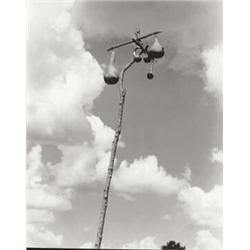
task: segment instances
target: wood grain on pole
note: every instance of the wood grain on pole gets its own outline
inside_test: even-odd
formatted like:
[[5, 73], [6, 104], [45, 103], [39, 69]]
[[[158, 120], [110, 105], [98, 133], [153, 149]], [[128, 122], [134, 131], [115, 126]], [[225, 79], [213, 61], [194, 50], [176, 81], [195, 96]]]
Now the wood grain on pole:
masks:
[[112, 143], [112, 147], [109, 164], [108, 171], [105, 183], [102, 202], [97, 234], [97, 236], [95, 246], [96, 249], [100, 249], [103, 236], [104, 225], [108, 202], [109, 192], [112, 176], [113, 173], [114, 163], [117, 147], [121, 132], [122, 121], [124, 104], [125, 100], [126, 92], [126, 90], [123, 83], [124, 77], [125, 72], [135, 63], [134, 58], [130, 63], [126, 64], [122, 70], [120, 75], [119, 88], [120, 98], [118, 112], [118, 123], [115, 131], [115, 135]]

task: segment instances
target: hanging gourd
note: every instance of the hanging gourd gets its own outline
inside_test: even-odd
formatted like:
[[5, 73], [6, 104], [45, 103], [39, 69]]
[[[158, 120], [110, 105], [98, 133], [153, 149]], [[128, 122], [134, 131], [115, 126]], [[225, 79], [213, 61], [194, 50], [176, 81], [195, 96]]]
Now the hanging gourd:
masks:
[[149, 63], [150, 62], [152, 58], [147, 54], [146, 57], [143, 58], [143, 59], [145, 63]]
[[134, 49], [133, 53], [134, 61], [138, 63], [139, 62], [141, 62], [142, 58], [139, 52], [138, 53], [139, 48], [138, 47]]
[[147, 78], [151, 80], [154, 76], [152, 72], [150, 72], [147, 74]]
[[104, 79], [105, 83], [112, 85], [116, 84], [119, 80], [119, 74], [115, 66], [115, 51], [112, 51], [109, 64], [107, 68], [107, 70], [105, 74], [104, 75]]
[[150, 62], [152, 58], [149, 56], [148, 51], [148, 47], [150, 46], [146, 45], [143, 59], [145, 63], [149, 63]]
[[164, 53], [165, 55], [164, 49], [159, 42], [156, 36], [154, 42], [148, 50], [149, 57], [154, 58], [159, 58], [163, 57]]
[[149, 79], [152, 79], [154, 77], [153, 70], [155, 61], [153, 58], [152, 61], [150, 68], [150, 72], [147, 74], [147, 78]]

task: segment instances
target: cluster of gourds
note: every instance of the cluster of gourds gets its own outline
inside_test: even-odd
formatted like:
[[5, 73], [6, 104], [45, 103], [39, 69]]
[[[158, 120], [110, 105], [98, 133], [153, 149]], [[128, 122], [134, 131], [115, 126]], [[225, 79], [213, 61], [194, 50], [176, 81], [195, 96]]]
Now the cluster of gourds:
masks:
[[[155, 38], [154, 43], [148, 48], [147, 46], [144, 52], [140, 47], [136, 47], [133, 52], [134, 61], [138, 63], [142, 61], [142, 57], [144, 61], [146, 63], [151, 63], [150, 71], [147, 75], [147, 79], [151, 79], [155, 76], [153, 74], [153, 70], [154, 64], [156, 59], [163, 57], [165, 53], [163, 48], [156, 37]], [[112, 85], [116, 84], [119, 80], [119, 75], [118, 71], [115, 66], [115, 51], [113, 50], [111, 54], [110, 61], [106, 71], [104, 75], [104, 79], [105, 83]]]

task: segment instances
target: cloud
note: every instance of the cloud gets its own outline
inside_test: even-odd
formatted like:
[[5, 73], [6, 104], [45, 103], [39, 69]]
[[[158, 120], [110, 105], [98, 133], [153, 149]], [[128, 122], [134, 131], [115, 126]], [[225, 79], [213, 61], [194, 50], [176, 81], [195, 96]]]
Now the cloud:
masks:
[[94, 248], [94, 243], [92, 242], [85, 242], [87, 243], [83, 243], [80, 247], [81, 248]]
[[[220, 26], [218, 25], [221, 21], [220, 12], [220, 6], [217, 4], [206, 3], [200, 4], [194, 3], [178, 4], [171, 2], [167, 3], [151, 2], [142, 2], [126, 3], [122, 2], [118, 3], [110, 3], [102, 2], [94, 3], [90, 2], [78, 1], [74, 6], [73, 10], [74, 14], [74, 20], [78, 26], [82, 28], [88, 37], [95, 37], [99, 36], [106, 37], [112, 36], [119, 37], [129, 37], [140, 28], [143, 33], [151, 32], [155, 30], [161, 30], [166, 31], [164, 35], [168, 36], [174, 34], [182, 35], [184, 36], [179, 38], [185, 38], [186, 42], [194, 44], [198, 42], [208, 44], [212, 44], [217, 41], [220, 30]], [[207, 26], [206, 33], [204, 36], [204, 28]], [[126, 20], [126, 22], [120, 22], [121, 19]], [[127, 19], [127, 13], [129, 13], [129, 19]]]
[[52, 232], [53, 231], [48, 230], [42, 225], [38, 225], [28, 224], [27, 227], [27, 235], [28, 241], [27, 245], [29, 246], [36, 247], [59, 247], [62, 245], [62, 241], [63, 239], [62, 235], [57, 235]]
[[155, 237], [148, 236], [148, 237], [143, 238], [143, 239], [138, 241], [136, 240], [133, 241], [125, 244], [122, 247], [122, 249], [158, 249], [159, 247], [155, 242]]
[[49, 193], [51, 192], [50, 188], [46, 189], [30, 189], [27, 191], [27, 195], [28, 199], [27, 201], [28, 207], [35, 208], [47, 209], [57, 211], [64, 211], [71, 210], [72, 206], [71, 202], [69, 198], [65, 192], [60, 191], [62, 192], [55, 193], [57, 192]]
[[[110, 150], [112, 146], [112, 142], [114, 138], [115, 132], [111, 127], [105, 125], [100, 118], [94, 115], [90, 115], [92, 116], [87, 116], [87, 120], [89, 121], [94, 137], [94, 145], [99, 149], [103, 151]], [[120, 136], [118, 144], [118, 147], [125, 147], [125, 143], [121, 140], [123, 138]]]
[[33, 209], [28, 209], [27, 211], [27, 215], [28, 223], [37, 222], [50, 223], [54, 222], [55, 218], [53, 212], [49, 211], [50, 210]]
[[[109, 139], [104, 137], [102, 133], [107, 132], [108, 137], [113, 131], [105, 126], [98, 117], [91, 116], [90, 112], [94, 101], [100, 94], [104, 87], [102, 69], [96, 60], [85, 48], [82, 32], [76, 28], [72, 20], [72, 7], [75, 1], [45, 3], [37, 2], [30, 2], [28, 12], [28, 98], [27, 102], [28, 114], [27, 126], [28, 140], [38, 144], [30, 149], [27, 158], [28, 167], [27, 172], [28, 179], [27, 202], [31, 235], [30, 233], [28, 239], [31, 244], [45, 246], [51, 241], [52, 245], [58, 246], [62, 239], [46, 228], [45, 224], [54, 222], [54, 211], [62, 212], [72, 209], [72, 201], [75, 190], [68, 186], [75, 187], [79, 182], [86, 183], [91, 180], [91, 171], [86, 167], [90, 162], [92, 167], [105, 156], [105, 151], [108, 147]], [[62, 153], [62, 161], [53, 165], [49, 163], [42, 163], [42, 143], [54, 143]], [[98, 137], [92, 129], [94, 121], [99, 126]], [[34, 239], [36, 233], [40, 237], [39, 244]], [[86, 164], [84, 169], [80, 172], [80, 163]], [[71, 170], [77, 170], [72, 177]], [[93, 180], [97, 180], [95, 172]], [[38, 221], [43, 228], [37, 226]], [[90, 121], [86, 118], [90, 115]]]
[[[62, 242], [62, 235], [57, 235], [47, 228], [46, 224], [55, 222], [55, 212], [62, 212], [72, 209], [72, 202], [76, 187], [102, 180], [106, 172], [110, 149], [114, 133], [112, 129], [104, 125], [100, 118], [92, 115], [91, 110], [94, 101], [100, 94], [104, 88], [103, 73], [102, 69], [94, 57], [86, 50], [82, 32], [76, 28], [72, 20], [72, 7], [75, 1], [63, 2], [58, 1], [46, 4], [39, 2], [30, 2], [28, 12], [28, 69], [27, 132], [28, 140], [38, 145], [31, 148], [27, 156], [27, 174], [28, 178], [27, 187], [27, 200], [29, 227], [28, 242], [33, 246], [60, 246]], [[60, 161], [52, 164], [42, 162], [43, 144], [49, 144], [55, 145], [62, 154]]]
[[91, 116], [87, 116], [87, 120], [88, 120], [91, 126], [94, 136], [94, 144], [99, 148], [102, 150], [109, 150], [111, 147], [113, 138], [115, 133], [113, 129], [109, 127], [104, 125], [104, 124], [99, 117], [93, 115]]
[[58, 147], [62, 153], [62, 157], [61, 161], [51, 167], [51, 175], [53, 175], [55, 185], [62, 188], [74, 188], [86, 186], [91, 187], [91, 184], [101, 181], [102, 182], [106, 176], [110, 157], [110, 151], [105, 151], [99, 148], [101, 147], [99, 146], [90, 145], [85, 143], [81, 145], [70, 146], [72, 145], [59, 145]]
[[91, 132], [89, 123], [86, 117], [95, 99], [102, 92], [104, 85], [102, 74], [102, 69], [94, 57], [85, 49], [81, 31], [75, 28], [69, 8], [72, 4], [65, 4], [60, 2], [47, 4], [32, 1], [29, 5], [28, 53], [28, 136], [29, 140], [33, 140], [41, 142], [60, 143], [74, 144], [88, 140]]
[[[157, 158], [154, 156], [148, 156], [144, 158], [136, 159], [130, 166], [125, 160], [120, 164], [119, 168], [115, 169], [114, 172], [111, 186], [117, 193], [120, 196], [127, 200], [133, 201], [135, 199], [134, 195], [140, 193], [151, 192], [166, 196], [177, 193], [182, 189], [188, 187], [188, 179], [191, 175], [191, 171], [188, 167], [183, 174], [186, 178], [178, 178], [167, 174], [163, 167], [158, 166]], [[59, 147], [62, 152], [62, 161], [55, 166], [56, 181], [59, 186], [66, 187], [73, 187], [89, 185], [88, 187], [97, 182], [103, 182], [106, 177], [110, 156], [110, 150], [111, 144], [108, 149], [108, 144], [100, 142], [100, 144], [96, 143], [99, 140], [95, 140], [94, 147], [87, 145], [76, 146], [64, 145]]]
[[185, 179], [189, 181], [191, 180], [191, 174], [192, 176], [191, 169], [189, 167], [188, 163], [185, 167], [185, 170], [183, 174], [182, 174]]
[[90, 227], [84, 227], [83, 230], [85, 232], [89, 232], [90, 231]]
[[110, 150], [112, 143], [114, 132], [112, 129], [104, 125], [98, 117], [92, 115], [87, 117], [90, 122], [90, 126], [93, 136], [93, 140], [89, 143], [85, 142], [81, 144], [72, 145], [68, 144], [58, 144], [57, 147], [61, 152], [61, 160], [53, 165], [49, 163], [44, 164], [42, 161], [42, 145], [33, 146], [27, 156], [28, 167], [27, 171], [28, 177], [28, 205], [34, 207], [41, 207], [45, 208], [66, 210], [71, 209], [71, 200], [72, 196], [68, 194], [74, 191], [71, 189], [80, 186], [88, 185], [99, 181], [103, 181], [106, 175], [110, 156]]
[[[120, 247], [116, 247], [114, 248], [127, 249], [159, 249], [159, 247], [155, 242], [155, 237], [148, 236], [140, 240], [135, 240], [124, 244]], [[94, 248], [94, 243], [90, 241], [90, 242], [83, 243], [80, 247], [81, 248]], [[102, 243], [102, 248], [109, 249], [114, 247], [109, 246], [104, 243], [103, 245]]]
[[[47, 170], [46, 174], [50, 176], [53, 180], [50, 184], [50, 189], [53, 190], [57, 188], [63, 188], [66, 190], [72, 190], [69, 188], [75, 188], [79, 186], [89, 185], [98, 181], [102, 181], [106, 177], [108, 165], [110, 157], [110, 151], [108, 150], [105, 151], [104, 148], [107, 149], [107, 145], [103, 147], [103, 144], [98, 144], [90, 145], [85, 143], [81, 145], [59, 145], [58, 148], [62, 153], [61, 161], [53, 165], [48, 164]], [[36, 183], [37, 188], [42, 186], [44, 191], [49, 185], [44, 184], [42, 185], [41, 177], [37, 171], [32, 175], [34, 176], [29, 178], [31, 183]], [[40, 189], [35, 192], [41, 192], [40, 196], [44, 195]], [[31, 152], [38, 146], [32, 148]], [[62, 202], [65, 199], [61, 199]], [[44, 167], [43, 163], [41, 166]], [[33, 198], [33, 193], [31, 192]]]
[[219, 101], [219, 103], [222, 107], [222, 102], [223, 84], [222, 61], [223, 57], [222, 53], [222, 45], [220, 44], [210, 49], [206, 50], [203, 51], [202, 55], [205, 65], [205, 90], [210, 93], [212, 93]]
[[58, 146], [62, 153], [62, 161], [56, 164], [53, 168], [54, 169], [55, 181], [58, 186], [65, 187], [73, 187], [80, 186], [92, 183], [96, 180], [95, 169], [94, 167], [97, 162], [97, 153], [94, 148], [88, 145], [84, 144], [82, 145], [71, 146], [69, 145], [62, 145]]
[[[91, 145], [87, 144], [79, 145], [59, 145], [58, 147], [62, 153], [61, 161], [53, 166], [50, 166], [52, 176], [54, 176], [54, 182], [58, 187], [67, 188], [75, 188], [88, 185], [90, 189], [92, 184], [99, 182], [103, 182], [106, 177], [110, 156], [110, 150], [111, 144], [106, 142], [111, 140], [113, 131], [105, 126], [100, 126], [98, 131], [93, 128], [94, 134], [94, 143]], [[189, 186], [187, 178], [190, 178], [191, 172], [187, 167], [184, 173], [185, 178], [178, 178], [168, 174], [164, 168], [158, 165], [157, 157], [153, 156], [146, 156], [148, 157], [136, 159], [130, 164], [126, 161], [122, 161], [119, 167], [114, 172], [111, 187], [122, 197], [128, 200], [135, 200], [134, 194], [149, 192], [165, 196], [176, 194], [181, 190]], [[100, 125], [102, 123], [97, 119], [93, 119]], [[106, 133], [101, 133], [102, 129], [110, 132]], [[101, 137], [98, 136], [100, 132]]]
[[41, 155], [42, 149], [40, 145], [36, 145], [31, 149], [27, 156], [27, 161], [28, 169], [27, 167], [28, 183], [28, 187], [40, 187], [42, 186], [41, 181], [41, 176], [43, 169], [44, 166], [41, 159]]
[[[106, 178], [107, 173], [110, 159], [111, 152], [109, 151], [105, 152], [102, 151], [98, 152], [98, 161], [95, 166], [95, 170], [96, 178], [97, 180], [102, 181]], [[116, 164], [116, 158], [115, 160], [114, 165]]]
[[196, 224], [202, 226], [207, 226], [213, 228], [222, 228], [222, 186], [215, 185], [213, 189], [208, 192], [204, 191], [198, 187], [190, 187], [186, 189], [180, 191], [178, 195], [178, 199], [181, 203], [185, 213], [189, 219], [193, 221]]
[[[110, 156], [111, 141], [114, 131], [103, 124], [99, 118], [95, 117], [91, 117], [91, 127], [94, 126], [93, 131], [94, 140], [92, 144], [84, 143], [81, 145], [58, 145], [58, 149], [62, 152], [61, 161], [53, 165], [49, 164], [46, 165], [41, 162], [41, 146], [38, 145], [32, 148], [29, 154], [29, 166], [28, 170], [29, 176], [29, 181], [32, 185], [28, 191], [28, 204], [32, 207], [58, 210], [56, 209], [66, 210], [71, 209], [71, 201], [74, 193], [74, 189], [80, 186], [87, 186], [89, 188], [98, 182], [103, 182], [106, 177]], [[168, 174], [164, 168], [158, 165], [157, 157], [152, 155], [144, 158], [135, 159], [130, 165], [127, 161], [122, 161], [119, 167], [114, 171], [112, 183], [111, 187], [122, 197], [128, 200], [135, 200], [135, 194], [149, 192], [165, 196], [176, 194], [181, 190], [189, 186], [188, 182], [191, 175], [191, 170], [187, 167], [183, 174], [184, 178], [178, 178]]]
[[165, 214], [163, 217], [164, 220], [170, 221], [172, 218], [172, 216], [168, 214]]
[[[79, 7], [80, 1], [74, 6], [72, 2], [58, 1], [47, 4], [39, 2], [29, 3], [28, 50], [28, 139], [38, 144], [32, 148], [27, 157], [28, 167], [27, 171], [28, 177], [28, 237], [29, 245], [42, 247], [61, 246], [63, 241], [63, 235], [58, 235], [47, 228], [47, 224], [55, 221], [55, 212], [62, 212], [72, 209], [72, 201], [76, 187], [103, 181], [106, 175], [114, 131], [103, 123], [100, 118], [91, 114], [93, 103], [103, 90], [104, 84], [102, 77], [102, 69], [94, 57], [87, 51], [83, 38], [92, 31], [104, 35], [112, 33], [124, 37], [124, 33], [132, 34], [138, 24], [138, 11], [134, 9], [125, 27], [118, 27], [125, 22], [114, 22], [127, 15], [126, 7], [122, 12], [116, 11], [113, 16], [104, 8], [93, 9], [92, 13], [84, 3], [85, 12]], [[187, 6], [180, 20], [173, 17], [171, 7], [167, 13], [171, 15], [160, 15], [161, 23], [165, 29], [165, 23], [169, 23], [167, 29], [172, 28], [162, 40], [169, 41], [169, 67], [175, 70], [185, 72], [193, 72], [200, 60], [200, 55], [197, 49], [201, 43], [208, 52], [211, 46], [217, 43], [217, 32], [215, 22], [218, 18], [214, 11], [204, 15], [205, 9], [198, 15], [193, 15], [193, 11]], [[115, 171], [112, 187], [121, 195], [127, 199], [134, 199], [134, 195], [143, 192], [152, 192], [165, 196], [178, 193], [189, 186], [188, 181], [191, 177], [191, 171], [187, 168], [183, 178], [174, 177], [166, 172], [163, 167], [159, 166], [155, 156], [148, 156], [144, 158], [135, 159], [133, 163], [122, 162], [119, 169]], [[54, 143], [62, 153], [61, 161], [54, 164], [42, 162], [42, 143]], [[145, 23], [142, 31], [146, 32], [156, 28], [151, 20], [159, 16], [148, 16], [148, 10], [155, 15], [161, 11], [161, 6], [156, 4], [153, 10], [150, 6], [141, 9], [141, 23]], [[127, 243], [127, 246], [135, 246], [139, 248], [156, 248], [153, 237], [147, 237], [141, 240]], [[75, 26], [75, 17], [71, 15], [76, 9], [80, 11], [81, 24], [85, 24], [84, 33]], [[206, 62], [209, 66], [213, 56], [205, 53]], [[205, 36], [203, 31], [208, 25], [213, 26]], [[207, 75], [211, 77], [211, 71], [207, 66]], [[185, 20], [191, 20], [187, 28]], [[124, 143], [119, 142], [120, 148]], [[85, 34], [86, 28], [90, 31]], [[92, 38], [97, 35], [91, 34]]]
[[56, 235], [51, 231], [46, 228], [46, 224], [53, 223], [55, 219], [54, 212], [57, 211], [63, 212], [71, 209], [72, 207], [71, 201], [73, 194], [71, 189], [61, 189], [53, 185], [49, 185], [50, 183], [50, 168], [49, 164], [45, 165], [42, 161], [42, 149], [41, 145], [33, 146], [27, 156], [27, 173], [28, 177], [27, 184], [27, 206], [28, 208], [27, 213], [28, 217], [27, 236], [28, 246], [49, 247], [53, 246], [57, 247], [61, 245], [62, 241], [62, 235]]
[[[80, 248], [93, 248], [94, 249], [95, 248], [95, 244], [93, 242], [89, 241], [90, 242], [86, 242], [81, 245]], [[104, 249], [110, 249], [111, 247], [110, 246], [105, 244], [106, 243], [102, 243], [101, 247]]]
[[186, 179], [179, 179], [168, 174], [164, 168], [160, 166], [158, 166], [158, 162], [155, 156], [151, 155], [144, 158], [135, 159], [129, 166], [128, 161], [123, 161], [118, 169], [114, 174], [112, 186], [116, 191], [129, 194], [129, 195], [146, 192], [151, 192], [166, 196], [176, 193], [188, 185]]
[[27, 160], [28, 167], [27, 171], [28, 177], [27, 203], [28, 207], [33, 208], [46, 209], [58, 211], [64, 211], [72, 209], [71, 200], [73, 193], [72, 189], [60, 189], [53, 185], [49, 185], [49, 182], [51, 173], [49, 164], [44, 165], [41, 159], [42, 148], [41, 145], [37, 145], [32, 147], [30, 152], [28, 153]]
[[[71, 209], [72, 207], [71, 201], [74, 195], [74, 188], [81, 186], [85, 186], [98, 181], [102, 181], [106, 176], [110, 155], [111, 139], [114, 133], [112, 129], [104, 125], [98, 117], [94, 118], [102, 125], [97, 132], [93, 129], [94, 139], [93, 144], [86, 143], [75, 145], [58, 145], [57, 148], [62, 152], [61, 160], [53, 165], [49, 163], [44, 164], [42, 161], [42, 145], [33, 146], [27, 156], [27, 160], [28, 166], [27, 170], [28, 180], [28, 189], [27, 194], [28, 198], [27, 202], [29, 207], [64, 211]], [[103, 132], [108, 131], [106, 139]]]
[[218, 239], [212, 235], [210, 231], [207, 230], [197, 231], [196, 242], [196, 246], [191, 250], [221, 250], [223, 249], [221, 240]]
[[[52, 167], [57, 185], [64, 187], [74, 187], [88, 185], [99, 181], [103, 181], [106, 176], [109, 162], [110, 158], [110, 152], [112, 145], [112, 141], [115, 133], [113, 129], [105, 125], [104, 124], [99, 117], [92, 115], [87, 117], [88, 122], [89, 121], [91, 128], [93, 139], [90, 143], [86, 143], [75, 145], [58, 145], [58, 149], [62, 152], [62, 157], [60, 162], [56, 164]], [[118, 144], [119, 147], [123, 146], [122, 144]]]
[[[103, 2], [77, 1], [73, 9], [75, 23], [84, 33], [89, 41], [94, 40], [113, 40], [122, 42], [128, 40], [139, 28], [143, 34], [158, 30], [165, 31], [160, 36], [160, 41], [165, 48], [166, 54], [162, 61], [168, 70], [170, 69], [180, 74], [199, 77], [201, 83], [204, 87], [204, 91], [214, 96], [220, 107], [222, 107], [222, 8], [223, 10], [222, 1], [190, 1], [179, 3], [175, 1], [157, 2], [148, 1], [147, 3], [138, 1], [126, 3], [122, 2]], [[153, 41], [148, 38], [149, 45]], [[120, 20], [126, 20], [126, 22], [120, 22]], [[129, 12], [129, 19], [126, 17]]]
[[223, 151], [218, 149], [219, 148], [213, 148], [212, 150], [212, 154], [211, 159], [210, 157], [212, 163], [218, 163], [222, 165], [223, 163]]
[[[214, 2], [188, 2], [180, 4], [174, 1], [162, 2], [151, 2], [153, 1], [144, 2], [136, 1], [132, 3], [118, 2], [89, 2], [77, 1], [73, 8], [74, 16], [74, 20], [77, 26], [83, 30], [85, 35], [91, 39], [97, 39], [118, 38], [121, 42], [129, 39], [139, 28], [143, 34], [158, 30], [165, 31], [160, 35], [160, 39], [166, 49], [166, 55], [165, 59], [172, 70], [187, 74], [200, 74], [203, 70], [203, 62], [201, 54], [201, 50], [206, 50], [211, 48], [217, 44], [222, 40], [222, 4]], [[123, 23], [119, 20], [127, 20]], [[127, 18], [128, 12], [130, 17]]]

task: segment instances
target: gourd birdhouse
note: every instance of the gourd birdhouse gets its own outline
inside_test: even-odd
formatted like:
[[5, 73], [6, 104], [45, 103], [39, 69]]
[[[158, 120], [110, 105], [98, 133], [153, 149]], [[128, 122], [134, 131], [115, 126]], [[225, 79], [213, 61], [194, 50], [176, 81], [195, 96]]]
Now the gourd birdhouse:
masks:
[[110, 84], [108, 85], [113, 85], [117, 83], [119, 80], [119, 75], [118, 71], [115, 66], [115, 51], [112, 51], [109, 64], [107, 68], [107, 70], [104, 75], [104, 79], [105, 83]]
[[153, 58], [150, 66], [150, 71], [147, 75], [147, 78], [151, 80], [151, 78], [152, 80], [154, 76], [153, 72], [155, 60]]
[[147, 54], [146, 57], [143, 58], [143, 59], [145, 63], [149, 63], [150, 62], [152, 58]]
[[156, 36], [154, 42], [148, 50], [148, 53], [149, 57], [154, 58], [159, 58], [163, 57], [165, 53], [164, 50], [164, 49], [159, 42], [157, 37]]
[[134, 61], [138, 63], [139, 62], [141, 62], [142, 58], [139, 52], [138, 53], [139, 48], [135, 48], [137, 49], [134, 49], [133, 53]]

